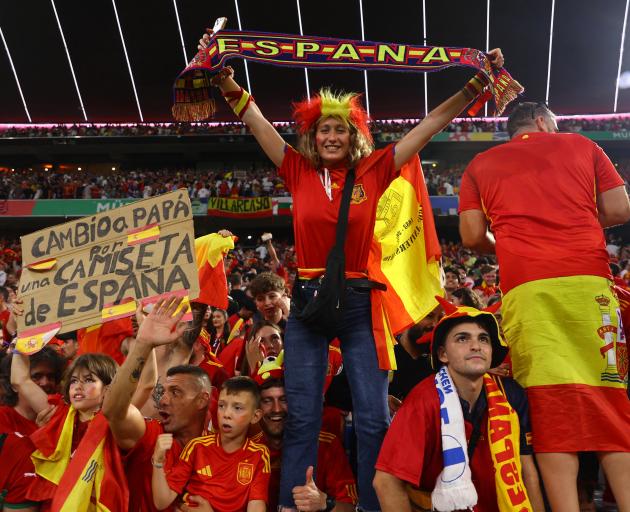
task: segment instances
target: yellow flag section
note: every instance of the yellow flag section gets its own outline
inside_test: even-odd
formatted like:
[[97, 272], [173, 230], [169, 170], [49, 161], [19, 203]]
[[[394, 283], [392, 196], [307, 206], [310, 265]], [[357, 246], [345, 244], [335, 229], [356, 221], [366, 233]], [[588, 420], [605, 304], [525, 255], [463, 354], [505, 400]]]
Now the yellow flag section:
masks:
[[419, 160], [417, 156], [402, 167], [399, 177], [392, 182], [380, 199], [377, 208], [374, 236], [368, 262], [368, 274], [371, 279], [387, 284], [387, 291], [372, 290], [372, 321], [380, 368], [389, 370], [396, 369], [393, 349], [395, 342], [393, 335], [403, 331], [421, 320], [437, 305], [434, 295], [443, 295], [441, 253], [428, 194]]

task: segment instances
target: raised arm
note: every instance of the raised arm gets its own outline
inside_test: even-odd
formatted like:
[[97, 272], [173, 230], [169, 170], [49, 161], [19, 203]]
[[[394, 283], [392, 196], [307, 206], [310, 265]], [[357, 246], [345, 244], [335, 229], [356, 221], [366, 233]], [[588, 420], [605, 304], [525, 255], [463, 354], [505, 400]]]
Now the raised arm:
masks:
[[[155, 351], [153, 348], [149, 354], [145, 365], [141, 373], [138, 383], [137, 388], [134, 393], [131, 404], [141, 411], [149, 399], [157, 383], [158, 372], [157, 371], [157, 363]], [[132, 346], [135, 345], [135, 339]]]
[[103, 405], [103, 413], [107, 419], [111, 430], [118, 445], [122, 449], [131, 449], [145, 433], [146, 425], [141, 413], [131, 402], [138, 385], [141, 373], [154, 347], [175, 342], [182, 334], [187, 325], [179, 323], [185, 312], [183, 308], [177, 315], [172, 316], [183, 299], [171, 297], [157, 302], [150, 314], [145, 318], [139, 328], [136, 341], [126, 359], [116, 374], [105, 397]]
[[30, 378], [30, 362], [29, 357], [18, 352], [14, 352], [12, 357], [10, 382], [12, 387], [18, 392], [20, 399], [25, 400], [28, 405], [38, 414], [48, 407], [48, 395]]
[[[394, 161], [396, 169], [400, 169], [410, 158], [424, 148], [434, 135], [442, 131], [474, 98], [466, 89], [471, 89], [468, 85], [446, 100], [433, 110], [414, 128], [408, 133], [396, 144]], [[503, 64], [504, 60], [500, 49], [495, 49], [489, 52], [493, 66], [500, 68]], [[476, 78], [482, 76], [479, 72], [469, 83], [477, 87], [485, 85]]]
[[[240, 101], [238, 97], [231, 99], [227, 98], [230, 106], [241, 119], [248, 127], [267, 156], [277, 167], [281, 166], [284, 156], [285, 142], [274, 127], [264, 116], [254, 101], [251, 101], [244, 112], [239, 111]], [[232, 68], [227, 65], [213, 80], [212, 84], [218, 86], [222, 94], [231, 93], [236, 93], [242, 90], [233, 78], [234, 72]], [[210, 39], [210, 34], [205, 34], [199, 41], [199, 49], [205, 49]], [[245, 94], [249, 95], [248, 91], [244, 91]], [[241, 99], [245, 99], [242, 95]]]

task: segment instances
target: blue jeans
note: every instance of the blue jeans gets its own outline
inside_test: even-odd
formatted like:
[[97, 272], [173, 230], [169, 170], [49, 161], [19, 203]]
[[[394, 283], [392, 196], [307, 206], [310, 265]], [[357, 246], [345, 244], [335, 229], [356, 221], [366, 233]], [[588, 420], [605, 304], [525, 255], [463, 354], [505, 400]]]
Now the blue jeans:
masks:
[[[389, 412], [387, 402], [388, 379], [387, 371], [379, 369], [371, 322], [370, 293], [349, 288], [346, 292], [342, 325], [338, 329], [337, 336], [340, 340], [344, 366], [350, 385], [353, 403], [353, 416], [358, 442], [358, 475], [359, 503], [364, 510], [381, 510], [372, 483], [375, 471], [375, 465], [383, 439], [389, 425]], [[311, 465], [316, 468], [318, 439], [321, 424], [323, 401], [323, 387], [328, 365], [328, 341], [324, 336], [314, 333], [292, 315], [288, 319], [284, 343], [285, 379], [285, 389], [288, 402], [288, 412], [283, 441], [281, 473], [280, 504], [293, 508], [292, 487], [305, 484], [306, 468]], [[318, 283], [307, 281], [298, 284], [301, 288], [293, 293], [302, 293], [305, 298], [311, 298]]]

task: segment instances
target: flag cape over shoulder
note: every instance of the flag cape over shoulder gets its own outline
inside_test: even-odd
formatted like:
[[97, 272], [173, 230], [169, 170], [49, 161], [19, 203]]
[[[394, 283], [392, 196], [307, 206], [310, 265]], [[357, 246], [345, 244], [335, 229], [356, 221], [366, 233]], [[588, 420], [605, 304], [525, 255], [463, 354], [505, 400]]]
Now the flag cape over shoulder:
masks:
[[111, 512], [122, 512], [127, 510], [128, 504], [128, 493], [127, 482], [119, 452], [105, 417], [100, 413], [95, 416], [70, 462], [59, 484], [53, 500], [51, 510], [55, 512], [86, 512], [90, 511]]
[[379, 200], [377, 209], [374, 235], [368, 261], [368, 274], [371, 279], [387, 284], [387, 291], [372, 290], [372, 320], [380, 369], [395, 369], [395, 360], [393, 350], [395, 343], [393, 336], [407, 329], [425, 317], [438, 304], [434, 296], [443, 294], [441, 259], [441, 250], [435, 227], [433, 215], [418, 155], [403, 166], [399, 177], [394, 180]]
[[214, 104], [211, 95], [210, 78], [224, 67], [230, 59], [239, 58], [257, 62], [289, 67], [320, 68], [334, 68], [415, 72], [429, 72], [438, 71], [454, 66], [462, 66], [484, 72], [490, 81], [492, 93], [482, 97], [483, 103], [493, 96], [498, 114], [519, 94], [523, 92], [523, 87], [504, 69], [493, 69], [487, 56], [481, 51], [473, 48], [430, 46], [378, 42], [311, 36], [305, 36], [248, 31], [221, 30], [214, 33], [206, 49], [200, 50], [175, 81], [173, 115], [179, 121], [198, 121], [211, 116], [214, 112]]

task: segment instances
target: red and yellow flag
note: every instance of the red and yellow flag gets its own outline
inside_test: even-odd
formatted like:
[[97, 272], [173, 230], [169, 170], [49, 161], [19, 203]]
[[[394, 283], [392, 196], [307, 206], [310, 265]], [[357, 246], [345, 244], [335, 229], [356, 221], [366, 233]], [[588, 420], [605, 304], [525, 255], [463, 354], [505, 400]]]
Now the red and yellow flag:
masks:
[[18, 338], [16, 344], [16, 350], [22, 354], [27, 355], [31, 355], [38, 352], [51, 341], [62, 326], [61, 322], [56, 322], [54, 323], [27, 329], [18, 333]]
[[119, 452], [105, 418], [100, 412], [92, 420], [84, 436], [61, 479], [52, 502], [51, 511], [56, 512], [84, 512], [91, 511], [110, 512], [127, 511], [129, 491]]
[[229, 250], [234, 248], [235, 237], [225, 237], [217, 233], [212, 233], [195, 239], [195, 247], [196, 259], [199, 273], [200, 295], [195, 301], [223, 309], [227, 309], [228, 303], [228, 294], [227, 283], [223, 261], [223, 257]]
[[392, 182], [380, 199], [377, 208], [375, 230], [368, 262], [368, 278], [387, 284], [387, 291], [372, 290], [372, 321], [380, 369], [396, 370], [393, 348], [395, 344], [394, 336], [420, 321], [437, 305], [435, 295], [443, 295], [441, 259], [441, 251], [435, 227], [432, 209], [419, 160], [417, 156], [402, 167], [399, 177]]

